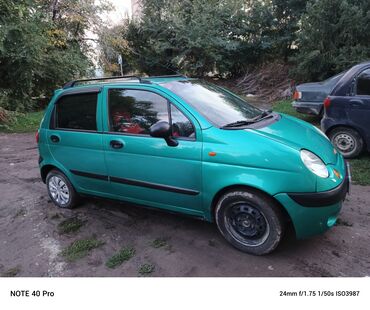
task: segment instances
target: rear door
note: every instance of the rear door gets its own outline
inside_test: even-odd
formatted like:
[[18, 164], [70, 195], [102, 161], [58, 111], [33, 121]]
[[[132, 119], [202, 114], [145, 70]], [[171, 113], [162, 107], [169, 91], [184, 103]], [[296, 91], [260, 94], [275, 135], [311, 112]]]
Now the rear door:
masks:
[[[118, 195], [130, 201], [193, 214], [202, 214], [201, 205], [201, 158], [202, 140], [200, 126], [191, 114], [177, 104], [171, 102], [168, 96], [158, 90], [143, 87], [139, 88], [120, 88], [116, 87], [107, 89], [105, 93], [106, 99], [106, 113], [105, 122], [104, 147], [106, 151], [106, 162], [113, 194]], [[149, 135], [149, 127], [162, 119], [172, 124], [173, 137], [180, 143], [175, 147], [168, 146], [163, 138], [154, 138]]]
[[56, 101], [51, 119], [50, 126], [47, 133], [48, 145], [53, 158], [69, 177], [74, 185], [78, 190], [97, 194], [108, 189], [108, 180], [105, 163], [102, 141], [101, 106], [99, 102], [101, 98], [100, 88], [92, 88], [81, 91], [73, 90], [69, 93], [62, 94]]
[[349, 106], [348, 115], [351, 123], [353, 124], [362, 131], [361, 133], [368, 142], [370, 139], [370, 68], [366, 68], [366, 69], [360, 72], [356, 78], [354, 86], [354, 90], [352, 95], [349, 100]]

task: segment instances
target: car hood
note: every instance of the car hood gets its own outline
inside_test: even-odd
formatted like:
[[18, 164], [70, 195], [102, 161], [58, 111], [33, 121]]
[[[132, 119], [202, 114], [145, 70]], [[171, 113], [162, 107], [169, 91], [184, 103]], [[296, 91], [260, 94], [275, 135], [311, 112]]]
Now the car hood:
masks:
[[332, 164], [336, 163], [336, 154], [332, 145], [325, 135], [312, 125], [308, 123], [293, 117], [281, 113], [281, 118], [276, 122], [268, 126], [256, 129], [248, 129], [257, 134], [276, 141], [297, 150], [306, 149], [314, 153], [322, 159], [327, 164]]

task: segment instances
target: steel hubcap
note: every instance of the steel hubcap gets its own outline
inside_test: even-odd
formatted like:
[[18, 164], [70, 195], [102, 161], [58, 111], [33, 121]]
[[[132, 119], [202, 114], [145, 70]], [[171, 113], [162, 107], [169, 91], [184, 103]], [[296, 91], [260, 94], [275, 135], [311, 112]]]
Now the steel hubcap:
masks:
[[261, 244], [267, 239], [269, 232], [269, 226], [267, 221], [264, 215], [256, 208], [246, 203], [238, 203], [231, 207], [227, 215], [227, 223], [228, 229], [235, 239], [244, 244], [251, 246], [256, 246]]
[[353, 137], [347, 134], [337, 134], [334, 139], [334, 143], [340, 151], [344, 153], [348, 153], [354, 150], [356, 143]]
[[50, 193], [54, 201], [56, 201], [59, 205], [63, 206], [67, 204], [68, 204], [70, 197], [68, 186], [66, 184], [60, 177], [56, 176], [52, 176], [49, 180], [48, 186], [49, 188]]

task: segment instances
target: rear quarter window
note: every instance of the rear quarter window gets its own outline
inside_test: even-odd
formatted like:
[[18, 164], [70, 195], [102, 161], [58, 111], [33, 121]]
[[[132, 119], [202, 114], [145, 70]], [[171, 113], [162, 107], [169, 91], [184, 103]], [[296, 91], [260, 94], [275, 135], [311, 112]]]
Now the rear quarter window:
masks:
[[360, 73], [357, 79], [356, 93], [357, 95], [361, 95], [370, 96], [370, 68], [369, 68]]

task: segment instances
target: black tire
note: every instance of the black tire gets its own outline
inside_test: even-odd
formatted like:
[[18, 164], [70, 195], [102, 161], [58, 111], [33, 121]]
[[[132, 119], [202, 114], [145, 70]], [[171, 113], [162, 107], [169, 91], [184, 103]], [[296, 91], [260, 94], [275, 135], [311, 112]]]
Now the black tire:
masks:
[[[59, 170], [53, 169], [47, 174], [46, 181], [47, 190], [50, 198], [56, 206], [66, 209], [71, 209], [78, 205], [79, 197], [73, 186], [65, 175]], [[67, 200], [65, 194], [68, 190], [68, 198]]]
[[362, 138], [360, 134], [354, 129], [346, 127], [338, 127], [330, 131], [328, 135], [331, 142], [340, 153], [346, 158], [354, 158], [358, 156], [363, 151], [364, 143]]
[[245, 189], [241, 189], [230, 191], [221, 196], [217, 203], [215, 210], [215, 217], [218, 228], [225, 239], [238, 249], [244, 252], [255, 255], [262, 255], [270, 253], [278, 246], [282, 238], [284, 230], [284, 218], [279, 205], [270, 197], [254, 190]]

